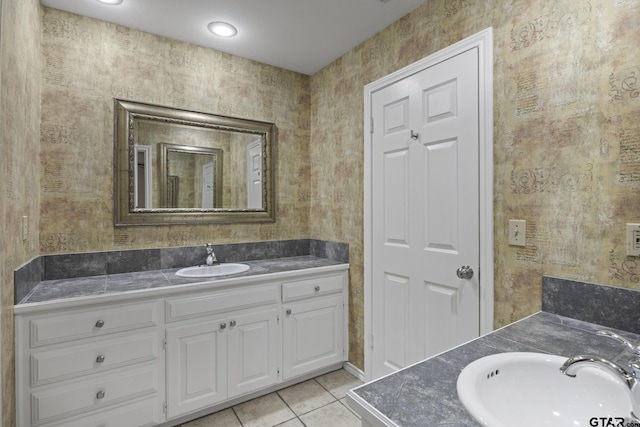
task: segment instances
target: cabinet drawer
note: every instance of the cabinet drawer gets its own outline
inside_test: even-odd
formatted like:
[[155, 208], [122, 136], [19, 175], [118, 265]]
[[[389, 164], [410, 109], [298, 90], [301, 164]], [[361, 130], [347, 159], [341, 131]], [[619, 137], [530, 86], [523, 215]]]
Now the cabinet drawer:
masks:
[[279, 302], [279, 289], [278, 285], [268, 285], [270, 286], [254, 287], [249, 289], [237, 290], [223, 291], [212, 294], [198, 294], [193, 296], [166, 300], [166, 321], [171, 322], [199, 316], [214, 315], [233, 310], [243, 309], [270, 304], [275, 304]]
[[40, 352], [33, 352], [30, 357], [31, 373], [31, 385], [36, 386], [46, 384], [55, 381], [66, 379], [119, 367], [123, 367], [135, 363], [157, 359], [159, 342], [157, 333], [155, 333], [101, 341], [85, 345], [71, 346], [60, 349]]
[[33, 425], [39, 425], [47, 422], [59, 420], [66, 417], [71, 417], [92, 410], [104, 408], [136, 398], [157, 393], [160, 374], [156, 365], [151, 365], [143, 368], [126, 370], [117, 373], [109, 372], [93, 378], [43, 390], [31, 394], [31, 416]]
[[30, 342], [32, 347], [101, 335], [151, 326], [158, 324], [158, 314], [157, 305], [153, 303], [126, 305], [108, 308], [100, 308], [84, 311], [75, 311], [33, 319], [30, 322]]
[[342, 273], [338, 275], [327, 276], [284, 283], [282, 287], [282, 296], [283, 302], [288, 302], [312, 297], [321, 296], [342, 292], [344, 288], [345, 277]]
[[45, 427], [143, 427], [156, 425], [161, 422], [160, 415], [161, 411], [160, 399], [156, 398], [153, 398], [103, 411], [95, 415], [85, 416], [75, 420], [65, 420], [59, 423], [49, 424]]

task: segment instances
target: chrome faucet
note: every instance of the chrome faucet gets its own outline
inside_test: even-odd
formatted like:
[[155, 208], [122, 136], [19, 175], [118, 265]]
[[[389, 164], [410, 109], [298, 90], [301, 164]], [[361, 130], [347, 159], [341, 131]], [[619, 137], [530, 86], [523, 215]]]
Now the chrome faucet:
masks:
[[213, 244], [209, 243], [205, 244], [207, 254], [206, 261], [206, 265], [208, 266], [217, 265], [221, 263], [217, 260], [217, 259], [215, 254], [213, 250]]
[[622, 343], [633, 352], [633, 355], [628, 361], [626, 369], [618, 364], [601, 357], [593, 355], [580, 355], [569, 358], [560, 369], [562, 373], [570, 377], [576, 377], [576, 374], [580, 367], [594, 363], [604, 368], [609, 372], [621, 379], [627, 386], [631, 392], [632, 408], [631, 416], [638, 421], [640, 414], [640, 345], [636, 345], [632, 343], [624, 337], [614, 332], [606, 330], [600, 330], [596, 334], [602, 336], [612, 338]]

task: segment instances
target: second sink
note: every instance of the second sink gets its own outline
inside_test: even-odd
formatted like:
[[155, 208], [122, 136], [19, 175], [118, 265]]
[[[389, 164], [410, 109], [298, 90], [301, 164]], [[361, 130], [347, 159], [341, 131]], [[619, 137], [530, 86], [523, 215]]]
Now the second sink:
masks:
[[481, 358], [471, 363], [464, 368], [458, 378], [457, 385], [458, 396], [466, 408], [481, 425], [494, 427], [533, 426], [589, 426], [594, 425], [591, 420], [602, 417], [611, 418], [616, 426], [624, 418], [629, 417], [631, 412], [630, 392], [623, 382], [595, 365], [583, 367], [574, 379], [559, 372], [567, 357], [537, 353], [515, 353], [497, 354]]
[[209, 266], [206, 265], [189, 267], [176, 271], [177, 276], [188, 278], [201, 278], [231, 275], [241, 273], [246, 271], [250, 268], [247, 264], [235, 263], [221, 263], [221, 264]]

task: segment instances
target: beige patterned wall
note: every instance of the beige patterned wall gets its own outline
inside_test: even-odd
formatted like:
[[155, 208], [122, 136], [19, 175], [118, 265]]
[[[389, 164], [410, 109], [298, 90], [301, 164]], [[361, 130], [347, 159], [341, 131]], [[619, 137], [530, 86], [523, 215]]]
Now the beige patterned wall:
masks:
[[[14, 332], [13, 312], [14, 292], [13, 270], [38, 254], [39, 190], [39, 165], [40, 77], [41, 51], [40, 42], [40, 4], [38, 0], [1, 0], [0, 67], [1, 84], [0, 91], [0, 227], [2, 234], [0, 245], [0, 276], [1, 332], [2, 404], [2, 426], [15, 426]], [[21, 227], [22, 216], [28, 216], [28, 235], [23, 239]]]
[[[362, 238], [363, 180], [363, 86], [396, 70], [490, 26], [494, 27], [494, 112], [495, 324], [497, 328], [541, 309], [541, 276], [545, 274], [640, 289], [640, 259], [625, 256], [625, 223], [640, 220], [640, 0], [565, 0], [558, 2], [543, 0], [430, 0], [416, 10], [311, 77], [311, 141], [312, 216], [323, 220], [310, 223], [312, 237], [342, 240], [350, 242], [351, 280], [351, 362], [363, 367], [363, 261]], [[507, 245], [507, 219], [527, 219], [527, 247], [516, 247]]]
[[[309, 99], [309, 77], [219, 52], [44, 7], [43, 32], [42, 158], [40, 248], [42, 253], [76, 252], [133, 248], [193, 245], [210, 241], [221, 243], [308, 237], [309, 191], [308, 187]], [[197, 111], [275, 122], [278, 129], [276, 184], [276, 223], [254, 224], [115, 228], [113, 224], [113, 101], [115, 97]]]
[[[494, 26], [495, 286], [496, 326], [503, 325], [540, 309], [540, 275], [549, 274], [640, 289], [637, 259], [625, 257], [624, 224], [640, 221], [640, 99], [637, 79], [640, 74], [640, 0], [496, 1], [432, 0], [311, 77], [105, 23], [45, 8], [43, 20], [42, 169], [40, 183], [40, 252], [47, 253], [197, 244], [203, 234], [222, 242], [308, 237], [342, 241], [350, 243], [350, 361], [363, 368], [363, 250], [362, 245], [363, 141], [363, 86], [381, 77], [487, 27]], [[276, 122], [279, 129], [277, 184], [277, 223], [265, 225], [113, 228], [112, 119], [114, 97]], [[506, 245], [508, 218], [527, 219], [528, 242], [524, 249]], [[30, 167], [25, 153], [13, 154], [22, 169]], [[14, 248], [6, 253], [25, 259], [25, 249]], [[6, 85], [3, 67], [3, 91], [16, 90]], [[37, 205], [38, 194], [25, 199]], [[3, 292], [9, 289], [2, 270]], [[3, 352], [3, 371], [9, 371]], [[15, 150], [16, 142], [2, 150]], [[22, 2], [3, 0], [12, 6]]]

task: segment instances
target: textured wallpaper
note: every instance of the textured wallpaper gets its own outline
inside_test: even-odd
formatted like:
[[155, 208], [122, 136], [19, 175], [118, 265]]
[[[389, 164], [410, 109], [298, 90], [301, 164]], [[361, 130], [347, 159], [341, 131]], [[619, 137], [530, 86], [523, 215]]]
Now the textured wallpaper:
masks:
[[[311, 77], [129, 29], [45, 8], [43, 18], [42, 46], [43, 52], [40, 194], [27, 199], [40, 203], [39, 252], [50, 253], [200, 244], [203, 235], [216, 243], [310, 237], [350, 243], [350, 361], [360, 368], [364, 367], [362, 202], [363, 196], [363, 86], [487, 27], [494, 26], [494, 108], [495, 326], [501, 326], [540, 309], [541, 274], [546, 274], [640, 289], [638, 259], [625, 256], [625, 223], [640, 222], [640, 84], [640, 30], [640, 0], [585, 1], [431, 0]], [[277, 223], [228, 226], [113, 227], [113, 97], [275, 122], [279, 132], [276, 178]], [[507, 220], [527, 219], [527, 246], [515, 247], [507, 245]], [[26, 153], [20, 153], [20, 167], [27, 166]]]
[[[53, 9], [44, 8], [43, 39], [42, 154], [40, 246], [41, 253], [51, 253], [191, 245], [212, 241], [221, 243], [308, 237], [309, 192], [308, 188], [309, 100], [309, 77], [219, 52]], [[216, 114], [274, 122], [279, 130], [276, 151], [276, 223], [256, 224], [150, 227], [113, 227], [113, 111], [114, 98], [118, 98]]]
[[[40, 79], [41, 50], [40, 41], [40, 4], [38, 0], [5, 0], [1, 2], [0, 69], [1, 80], [0, 93], [0, 228], [2, 235], [0, 245], [0, 291], [2, 310], [1, 322], [2, 412], [2, 426], [15, 426], [14, 329], [13, 313], [14, 293], [13, 270], [38, 254], [39, 190], [39, 165]], [[22, 233], [22, 216], [27, 216], [28, 221], [26, 237]]]
[[[311, 213], [322, 221], [310, 221], [312, 238], [347, 240], [350, 244], [351, 283], [350, 324], [350, 360], [361, 368], [364, 364], [362, 211], [363, 201], [363, 86], [392, 72], [490, 26], [494, 28], [494, 151], [495, 327], [502, 326], [541, 309], [541, 275], [545, 274], [640, 289], [640, 258], [626, 257], [625, 224], [640, 220], [640, 0], [564, 0], [556, 3], [543, 0], [514, 1], [431, 0], [311, 77]], [[527, 219], [527, 240], [525, 248], [507, 245], [508, 219]]]

